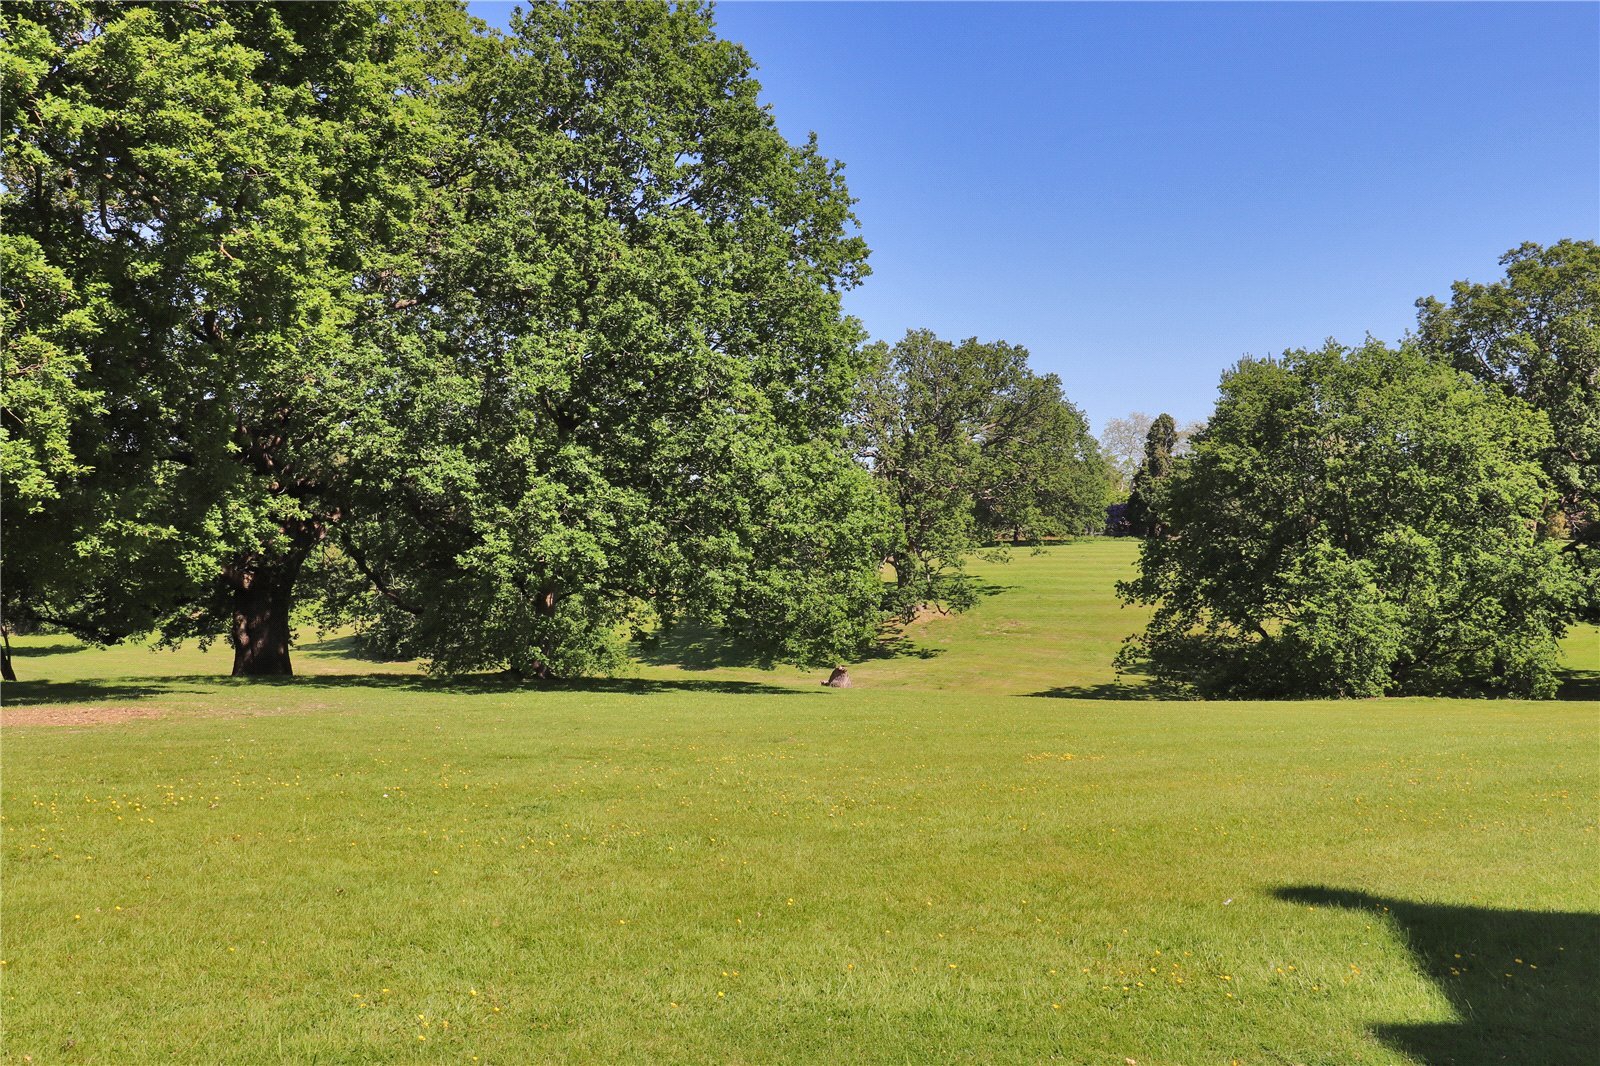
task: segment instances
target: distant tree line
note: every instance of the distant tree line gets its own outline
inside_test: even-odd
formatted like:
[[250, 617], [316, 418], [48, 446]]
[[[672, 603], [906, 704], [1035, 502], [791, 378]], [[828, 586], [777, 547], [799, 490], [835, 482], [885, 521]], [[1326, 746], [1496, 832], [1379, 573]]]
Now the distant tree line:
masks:
[[1161, 435], [1172, 437], [1173, 442], [1167, 450], [1175, 456], [1186, 451], [1190, 440], [1204, 427], [1204, 421], [1192, 421], [1179, 428], [1171, 415], [1152, 416], [1142, 411], [1135, 411], [1122, 418], [1112, 418], [1107, 421], [1098, 439], [1104, 456], [1111, 467], [1114, 494], [1119, 498], [1126, 498], [1132, 488], [1133, 479], [1146, 458], [1152, 432], [1158, 419], [1165, 418], [1170, 425], [1161, 429]]

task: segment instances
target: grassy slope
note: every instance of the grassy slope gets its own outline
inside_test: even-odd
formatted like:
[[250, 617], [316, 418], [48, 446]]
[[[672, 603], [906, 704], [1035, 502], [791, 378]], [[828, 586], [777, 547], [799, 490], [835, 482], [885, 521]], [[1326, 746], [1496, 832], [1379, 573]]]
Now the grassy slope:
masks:
[[[1131, 545], [1097, 541], [981, 569], [1000, 590], [967, 616], [916, 626], [910, 639], [934, 656], [876, 660], [854, 668], [857, 689], [825, 692], [812, 674], [643, 666], [638, 680], [551, 692], [416, 683], [403, 669], [302, 652], [294, 684], [237, 684], [207, 675], [227, 666], [222, 652], [64, 651], [18, 659], [30, 683], [7, 688], [10, 706], [56, 701], [165, 714], [164, 719], [69, 729], [8, 726], [3, 747], [3, 1054], [36, 1062], [247, 1061], [1059, 1061], [1120, 1063], [1579, 1062], [1594, 1058], [1593, 990], [1600, 975], [1597, 705], [1431, 700], [1223, 704], [1020, 698], [1053, 689], [1105, 694], [1109, 655], [1137, 619], [1111, 602], [1108, 585], [1131, 561]], [[1569, 642], [1576, 668], [1600, 670], [1600, 641], [1591, 629]]]
[[[1112, 584], [1126, 573], [1137, 553], [1136, 541], [1091, 540], [1035, 552], [1025, 547], [975, 565], [984, 593], [975, 609], [958, 616], [935, 616], [913, 625], [904, 636], [899, 654], [850, 667], [855, 681], [873, 689], [959, 690], [966, 695], [1032, 695], [1063, 688], [1100, 694], [1117, 683], [1111, 662], [1124, 636], [1140, 627], [1146, 612], [1121, 607], [1111, 592]], [[785, 670], [696, 669], [692, 656], [690, 668], [646, 669], [646, 677], [717, 677], [816, 684], [817, 675]]]

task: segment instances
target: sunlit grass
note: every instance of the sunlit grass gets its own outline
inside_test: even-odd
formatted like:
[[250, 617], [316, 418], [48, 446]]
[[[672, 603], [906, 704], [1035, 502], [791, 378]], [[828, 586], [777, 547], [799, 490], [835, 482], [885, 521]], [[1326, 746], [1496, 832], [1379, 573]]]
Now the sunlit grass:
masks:
[[[817, 673], [641, 666], [636, 681], [553, 690], [413, 682], [410, 668], [300, 650], [294, 683], [232, 683], [225, 652], [69, 651], [18, 658], [29, 684], [7, 688], [7, 715], [66, 699], [74, 709], [165, 715], [118, 724], [4, 729], [1, 972], [5, 1056], [18, 1062], [578, 1061], [838, 1062], [1039, 1061], [1114, 1063], [1584, 1062], [1592, 1059], [1600, 902], [1600, 709], [1590, 700], [1217, 703], [1028, 698], [1052, 690], [1107, 694], [1110, 655], [1139, 619], [1114, 605], [1108, 586], [1131, 563], [1131, 544], [1095, 541], [979, 567], [996, 591], [968, 615], [918, 624], [908, 638], [926, 652], [853, 665], [856, 689], [823, 691]], [[1600, 639], [1589, 629], [1568, 642], [1574, 668], [1600, 671]]]

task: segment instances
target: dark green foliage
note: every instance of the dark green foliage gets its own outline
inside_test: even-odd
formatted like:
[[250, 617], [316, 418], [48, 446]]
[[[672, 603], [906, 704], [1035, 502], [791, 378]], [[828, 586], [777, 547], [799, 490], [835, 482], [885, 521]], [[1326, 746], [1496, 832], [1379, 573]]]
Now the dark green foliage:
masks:
[[961, 564], [968, 553], [1003, 534], [1015, 538], [1079, 532], [1098, 524], [1108, 495], [1109, 473], [1081, 412], [1066, 400], [1054, 375], [1037, 376], [1027, 368], [1027, 350], [1004, 342], [982, 343], [975, 338], [954, 345], [925, 330], [911, 331], [892, 348], [876, 344], [877, 371], [867, 380], [852, 418], [858, 453], [882, 486], [894, 516], [894, 540], [888, 560], [897, 577], [888, 612], [908, 620], [925, 604], [958, 611], [970, 605], [975, 594]]
[[1082, 411], [1065, 398], [1056, 374], [1029, 376], [1007, 415], [1014, 425], [1000, 430], [1012, 439], [986, 449], [977, 472], [976, 515], [980, 529], [992, 538], [1008, 539], [1014, 543], [1046, 537], [1073, 536], [1097, 530], [1103, 523], [1104, 508], [1110, 494], [1111, 475]]
[[1132, 479], [1128, 505], [1123, 517], [1134, 535], [1143, 537], [1158, 536], [1162, 532], [1153, 506], [1162, 484], [1173, 468], [1174, 452], [1179, 442], [1179, 436], [1174, 419], [1168, 414], [1163, 413], [1154, 419], [1146, 435], [1143, 460]]
[[844, 445], [843, 415], [862, 365], [858, 327], [840, 314], [839, 295], [866, 272], [839, 165], [780, 137], [739, 47], [715, 38], [708, 9], [654, 5], [535, 6], [507, 38], [470, 25], [458, 4], [11, 4], [5, 11], [6, 386], [4, 473], [18, 506], [7, 515], [5, 609], [8, 621], [45, 620], [103, 642], [155, 630], [167, 638], [229, 636], [238, 673], [288, 673], [291, 610], [310, 579], [323, 620], [362, 618], [381, 641], [455, 671], [503, 664], [528, 673], [601, 670], [626, 634], [692, 614], [747, 637], [770, 657], [825, 662], [857, 646], [874, 628], [883, 525], [875, 491]]
[[313, 5], [190, 3], [153, 6], [65, 3], [5, 6], [4, 183], [7, 324], [23, 341], [6, 355], [5, 475], [27, 503], [7, 516], [5, 601], [6, 618], [46, 620], [98, 641], [158, 630], [167, 636], [227, 634], [238, 650], [236, 673], [288, 672], [288, 609], [300, 564], [338, 510], [330, 498], [378, 350], [362, 341], [361, 323], [381, 306], [374, 277], [385, 268], [385, 245], [409, 211], [417, 182], [406, 177], [427, 146], [417, 27], [436, 14], [457, 18], [456, 8], [368, 3]]
[[772, 658], [823, 664], [854, 652], [876, 627], [881, 528], [871, 484], [843, 447], [843, 414], [862, 365], [858, 325], [842, 316], [838, 295], [866, 272], [841, 169], [810, 144], [789, 145], [759, 101], [746, 52], [716, 37], [709, 11], [694, 5], [539, 5], [514, 19], [510, 37], [477, 40], [461, 80], [441, 93], [454, 141], [427, 223], [417, 231], [421, 269], [393, 283], [410, 288], [383, 344], [392, 357], [349, 454], [363, 474], [338, 535], [342, 561], [378, 591], [334, 587], [334, 616], [364, 620], [386, 644], [423, 656], [444, 672], [501, 667], [526, 675], [585, 674], [613, 666], [629, 635], [688, 617], [734, 632]]
[[1420, 340], [1430, 355], [1526, 401], [1548, 416], [1554, 435], [1539, 456], [1556, 492], [1545, 523], [1552, 535], [1569, 538], [1564, 550], [1586, 585], [1583, 612], [1588, 621], [1600, 620], [1600, 246], [1591, 241], [1564, 240], [1545, 248], [1529, 242], [1503, 256], [1507, 277], [1490, 285], [1456, 282], [1448, 306], [1431, 297], [1418, 301]]
[[1212, 696], [1488, 693], [1549, 697], [1555, 690], [1556, 642], [1570, 613], [1574, 582], [1535, 528], [1549, 488], [1535, 458], [1551, 440], [1545, 419], [1519, 400], [1486, 388], [1408, 348], [1395, 351], [1371, 341], [1362, 348], [1288, 352], [1281, 360], [1245, 361], [1224, 377], [1215, 414], [1190, 455], [1177, 462], [1152, 501], [1153, 520], [1165, 533], [1143, 543], [1139, 577], [1118, 587], [1125, 601], [1157, 605], [1147, 631], [1124, 648], [1118, 663]]

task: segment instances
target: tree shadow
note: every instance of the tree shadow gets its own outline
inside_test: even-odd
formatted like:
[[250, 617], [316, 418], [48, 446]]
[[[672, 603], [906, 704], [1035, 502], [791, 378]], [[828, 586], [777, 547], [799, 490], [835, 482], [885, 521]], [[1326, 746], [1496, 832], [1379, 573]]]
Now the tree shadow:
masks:
[[68, 654], [85, 651], [90, 645], [74, 642], [57, 642], [43, 645], [35, 645], [19, 643], [12, 646], [10, 652], [13, 658], [24, 658]]
[[[639, 661], [652, 666], [671, 666], [690, 671], [703, 671], [732, 668], [769, 668], [774, 665], [772, 658], [753, 646], [714, 628], [690, 620], [635, 642], [634, 655]], [[920, 644], [906, 633], [904, 626], [889, 626], [859, 655], [862, 661], [896, 658], [931, 659], [943, 654], [944, 649]], [[1014, 590], [1017, 586], [975, 581], [971, 589], [980, 600]]]
[[184, 687], [184, 683], [200, 679], [179, 677], [142, 679], [79, 679], [68, 681], [46, 681], [32, 680], [5, 683], [2, 703], [9, 708], [48, 705], [59, 705], [113, 701], [132, 702], [148, 698], [204, 690]]
[[1375, 1025], [1372, 1032], [1393, 1048], [1430, 1066], [1480, 1066], [1496, 1063], [1554, 1066], [1600, 1061], [1600, 1012], [1596, 1011], [1596, 989], [1600, 987], [1600, 915], [1580, 912], [1539, 912], [1427, 904], [1317, 886], [1279, 888], [1274, 894], [1278, 899], [1299, 904], [1369, 911], [1393, 921], [1423, 970], [1442, 989], [1460, 1020], [1455, 1022]]
[[1125, 701], [1168, 701], [1181, 698], [1174, 693], [1154, 684], [1146, 683], [1128, 683], [1121, 680], [1090, 685], [1058, 686], [1026, 695], [1034, 697], [1088, 700]]
[[989, 598], [1016, 590], [1019, 586], [1013, 585], [1003, 585], [990, 582], [972, 581], [972, 591], [979, 600]]
[[182, 693], [203, 693], [220, 689], [241, 690], [259, 688], [312, 689], [371, 689], [421, 693], [482, 694], [581, 692], [644, 695], [672, 692], [750, 695], [821, 696], [823, 692], [751, 681], [698, 679], [584, 678], [549, 681], [517, 680], [501, 674], [442, 677], [401, 673], [368, 673], [360, 674], [303, 674], [285, 677], [240, 678], [218, 675], [176, 675], [145, 679], [81, 679], [70, 681], [31, 681], [5, 684], [5, 704], [12, 707], [114, 701], [130, 702]]
[[771, 657], [748, 643], [708, 626], [693, 622], [681, 622], [668, 629], [635, 642], [634, 655], [640, 662], [657, 666], [672, 666], [691, 671], [703, 671], [728, 668], [770, 668], [773, 664]]
[[1058, 686], [1028, 694], [1034, 697], [1089, 700], [1126, 701], [1171, 701], [1191, 698], [1175, 687], [1161, 683], [1141, 669], [1119, 670], [1115, 680], [1088, 685]]
[[1600, 671], [1569, 669], [1560, 670], [1559, 686], [1555, 699], [1565, 701], [1590, 702], [1600, 702]]
[[399, 657], [381, 654], [373, 651], [356, 635], [348, 634], [343, 636], [322, 638], [314, 642], [297, 643], [293, 649], [295, 653], [305, 653], [316, 656], [368, 662], [404, 662], [409, 660]]
[[514, 678], [504, 674], [484, 674], [449, 677], [388, 673], [309, 675], [286, 678], [222, 679], [230, 683], [337, 688], [385, 688], [409, 691], [458, 694], [574, 692], [640, 695], [675, 692], [753, 695], [820, 696], [822, 692], [756, 681], [715, 679], [667, 679], [620, 677], [576, 678], [544, 681]]
[[915, 658], [928, 661], [945, 653], [945, 649], [926, 645], [920, 645], [902, 633], [884, 634], [862, 653], [862, 660], [877, 660], [899, 658]]
[[[956, 617], [965, 612], [954, 610], [930, 610], [919, 614], [912, 623], [893, 621], [884, 625], [877, 638], [862, 654], [862, 661], [901, 658], [933, 659], [945, 653], [946, 649], [917, 642], [907, 630], [914, 626], [933, 621]], [[1013, 591], [1019, 586], [973, 581], [968, 585], [974, 596], [974, 606], [983, 599]]]

